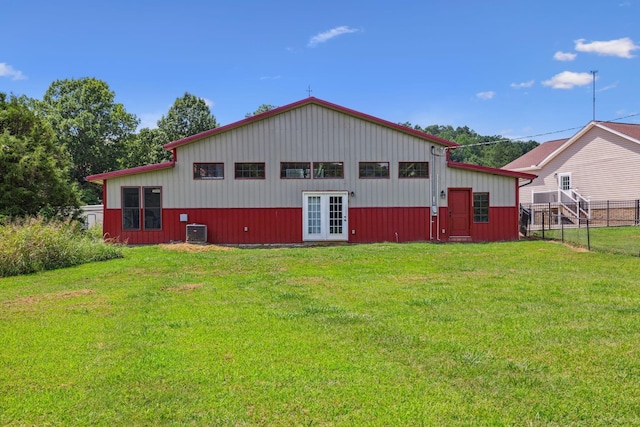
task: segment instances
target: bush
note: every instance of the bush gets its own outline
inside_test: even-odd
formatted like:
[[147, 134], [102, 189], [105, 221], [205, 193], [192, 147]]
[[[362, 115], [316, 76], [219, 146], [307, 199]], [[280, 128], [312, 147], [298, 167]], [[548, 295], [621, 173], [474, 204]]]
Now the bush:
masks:
[[10, 276], [60, 268], [92, 262], [122, 257], [122, 245], [104, 242], [98, 230], [83, 230], [80, 224], [75, 221], [46, 221], [41, 218], [33, 218], [10, 223], [0, 224], [0, 277]]

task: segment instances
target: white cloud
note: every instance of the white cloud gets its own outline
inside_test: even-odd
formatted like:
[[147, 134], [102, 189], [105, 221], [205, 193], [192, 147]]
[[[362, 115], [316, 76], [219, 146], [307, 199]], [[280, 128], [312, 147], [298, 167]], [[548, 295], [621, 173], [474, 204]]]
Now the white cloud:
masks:
[[318, 34], [312, 37], [309, 42], [307, 46], [310, 47], [314, 47], [321, 43], [325, 42], [340, 35], [345, 34], [358, 32], [360, 30], [350, 28], [347, 26], [340, 26], [324, 32]]
[[258, 79], [261, 80], [277, 80], [281, 78], [281, 75], [277, 75], [275, 76], [262, 76]]
[[577, 54], [573, 53], [563, 52], [559, 51], [554, 54], [554, 59], [560, 61], [573, 61], [577, 56]]
[[593, 81], [593, 76], [589, 73], [579, 73], [567, 71], [557, 74], [550, 79], [542, 82], [543, 85], [552, 87], [554, 89], [571, 89], [576, 86], [583, 86], [589, 84]]
[[12, 79], [13, 80], [23, 80], [28, 78], [21, 72], [22, 71], [16, 70], [10, 65], [3, 62], [1, 63], [0, 64], [0, 77], [8, 77]]
[[632, 51], [640, 49], [640, 47], [634, 43], [632, 39], [627, 37], [608, 41], [596, 41], [586, 44], [584, 39], [575, 40], [575, 47], [576, 51], [594, 53], [604, 56], [616, 56], [624, 58], [633, 58]]
[[484, 92], [480, 92], [476, 94], [477, 97], [482, 100], [488, 100], [492, 99], [495, 95], [495, 92], [491, 91], [488, 91]]
[[533, 86], [535, 82], [534, 80], [530, 80], [530, 81], [519, 83], [511, 83], [510, 87], [517, 89], [525, 88], [529, 88]]
[[206, 98], [202, 97], [199, 98], [204, 101], [207, 107], [211, 108], [211, 107], [215, 105], [216, 104], [212, 101]]

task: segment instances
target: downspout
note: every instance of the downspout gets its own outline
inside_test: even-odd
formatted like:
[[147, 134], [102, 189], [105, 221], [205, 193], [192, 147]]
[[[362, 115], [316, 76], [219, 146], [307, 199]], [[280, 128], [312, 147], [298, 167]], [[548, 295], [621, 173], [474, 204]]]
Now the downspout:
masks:
[[105, 179], [102, 184], [103, 190], [103, 197], [102, 201], [103, 203], [102, 224], [102, 235], [103, 239], [106, 239], [105, 226], [105, 220], [107, 217], [107, 180]]
[[[440, 212], [439, 213], [440, 203], [439, 198], [440, 194], [438, 190], [440, 187], [440, 178], [441, 166], [440, 162], [435, 160], [443, 156], [436, 153], [436, 146], [431, 146], [433, 170], [434, 177], [432, 185], [432, 210], [431, 215], [433, 221], [433, 216], [437, 216], [435, 221], [437, 229], [436, 232], [436, 239], [439, 243], [441, 241], [441, 237]], [[443, 149], [448, 157], [448, 151], [446, 146]]]
[[437, 231], [436, 233], [438, 243], [441, 241], [440, 234], [441, 229], [440, 220], [440, 214], [439, 210], [440, 206], [439, 195], [438, 188], [440, 188], [440, 164], [438, 161], [435, 166], [436, 170], [435, 169], [436, 177], [436, 188], [435, 197], [437, 201], [436, 206], [437, 217], [436, 222]]
[[[433, 207], [436, 203], [435, 193], [436, 195], [435, 188], [436, 185], [435, 180], [433, 175], [430, 179], [431, 183], [431, 204], [430, 211], [429, 215], [430, 221], [429, 220], [430, 241], [433, 241], [433, 228], [434, 220]], [[435, 151], [434, 153], [435, 146], [431, 145], [431, 163], [434, 169], [434, 176], [435, 174]]]
[[[516, 224], [520, 225], [520, 210], [519, 193], [519, 189], [532, 183], [535, 179], [536, 178], [528, 180], [530, 181], [526, 183], [521, 185], [519, 183], [519, 178], [516, 182], [516, 204], [517, 210], [516, 214], [517, 216], [516, 220]], [[518, 231], [518, 238], [519, 236], [519, 229]]]
[[518, 188], [522, 188], [523, 187], [531, 184], [535, 179], [535, 178], [533, 179], [529, 179], [529, 182], [526, 183], [521, 185], [518, 185]]

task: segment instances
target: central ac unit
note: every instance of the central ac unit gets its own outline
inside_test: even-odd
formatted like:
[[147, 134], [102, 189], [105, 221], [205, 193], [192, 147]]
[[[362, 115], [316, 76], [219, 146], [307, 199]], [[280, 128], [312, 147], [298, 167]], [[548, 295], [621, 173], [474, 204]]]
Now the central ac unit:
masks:
[[207, 226], [203, 224], [188, 224], [186, 227], [186, 243], [203, 244], [207, 244]]

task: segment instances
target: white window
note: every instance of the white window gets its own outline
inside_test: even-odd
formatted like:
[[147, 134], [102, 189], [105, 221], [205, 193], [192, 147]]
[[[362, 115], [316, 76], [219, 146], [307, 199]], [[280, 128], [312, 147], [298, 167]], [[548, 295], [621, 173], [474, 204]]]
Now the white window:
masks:
[[562, 173], [558, 175], [558, 179], [559, 189], [565, 191], [571, 190], [572, 186], [571, 177], [571, 173]]

